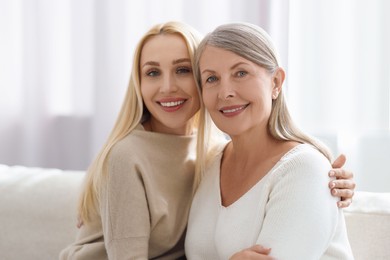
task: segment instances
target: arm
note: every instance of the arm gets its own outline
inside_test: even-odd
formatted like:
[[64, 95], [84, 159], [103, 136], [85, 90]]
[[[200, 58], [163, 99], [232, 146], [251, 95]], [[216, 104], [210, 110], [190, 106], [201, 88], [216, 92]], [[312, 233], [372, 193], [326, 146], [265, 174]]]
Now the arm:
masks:
[[131, 157], [125, 156], [118, 151], [114, 147], [109, 160], [107, 184], [102, 194], [100, 206], [105, 245], [109, 259], [148, 259], [148, 248], [150, 229], [150, 224], [148, 206], [145, 191], [141, 174], [137, 170], [135, 163], [131, 162]]
[[337, 202], [338, 208], [344, 208], [349, 206], [352, 202], [352, 198], [354, 194], [355, 184], [353, 177], [353, 173], [349, 171], [342, 169], [342, 168], [346, 161], [346, 156], [342, 154], [333, 162], [332, 166], [333, 170], [329, 171], [329, 177], [335, 177], [336, 179], [329, 182], [329, 187], [333, 196], [342, 198]]
[[[336, 177], [336, 180], [329, 181], [329, 187], [331, 190], [331, 194], [336, 197], [341, 197], [341, 201], [337, 201], [337, 206], [341, 208], [349, 206], [352, 201], [352, 198], [354, 193], [355, 183], [353, 179], [353, 173], [340, 168], [345, 164], [346, 160], [346, 156], [342, 154], [333, 162], [332, 167], [333, 169], [329, 171], [329, 177]], [[255, 245], [245, 249], [233, 255], [229, 260], [242, 259], [274, 259], [270, 256], [268, 256], [271, 250], [270, 248], [266, 248], [259, 245]]]
[[331, 167], [323, 156], [310, 154], [305, 156], [299, 155], [299, 159], [293, 158], [294, 162], [280, 170], [273, 180], [266, 209], [266, 213], [260, 234], [256, 243], [261, 244], [265, 246], [272, 247], [271, 255], [279, 259], [320, 259], [322, 255], [326, 250], [336, 229], [339, 214], [335, 203], [336, 199], [331, 197], [326, 186], [329, 177], [325, 174]]

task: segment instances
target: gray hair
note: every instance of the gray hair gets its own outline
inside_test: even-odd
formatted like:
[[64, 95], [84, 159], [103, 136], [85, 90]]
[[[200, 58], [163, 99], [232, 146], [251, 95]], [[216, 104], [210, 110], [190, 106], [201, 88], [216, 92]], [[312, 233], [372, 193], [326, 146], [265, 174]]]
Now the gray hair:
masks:
[[[202, 91], [201, 78], [199, 64], [201, 56], [207, 46], [211, 46], [232, 52], [266, 69], [271, 73], [275, 72], [279, 67], [279, 62], [278, 55], [271, 38], [265, 30], [255, 25], [247, 23], [232, 23], [219, 26], [205, 37], [199, 45], [195, 55], [194, 73], [201, 93]], [[279, 140], [286, 140], [309, 144], [316, 148], [330, 160], [332, 156], [328, 148], [319, 141], [301, 131], [294, 123], [289, 112], [282, 89], [278, 96], [272, 103], [272, 109], [268, 124], [268, 130], [273, 137]]]

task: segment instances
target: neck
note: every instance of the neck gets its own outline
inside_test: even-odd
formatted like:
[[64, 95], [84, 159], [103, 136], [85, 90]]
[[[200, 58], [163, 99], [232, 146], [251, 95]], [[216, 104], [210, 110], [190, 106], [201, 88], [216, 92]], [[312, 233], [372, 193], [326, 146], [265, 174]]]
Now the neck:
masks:
[[231, 136], [230, 152], [232, 161], [235, 161], [238, 167], [244, 167], [247, 165], [257, 164], [259, 161], [268, 159], [272, 156], [276, 146], [282, 142], [282, 141], [277, 140], [273, 137], [270, 134], [266, 129], [254, 128], [239, 135]]
[[277, 163], [284, 154], [295, 146], [300, 143], [293, 141], [285, 141], [276, 139], [269, 133], [267, 129], [254, 128], [242, 134], [234, 136], [231, 136], [231, 143], [226, 148], [222, 160], [226, 162], [225, 160], [230, 161], [229, 165], [238, 172], [245, 172], [245, 169], [252, 169], [258, 167], [264, 167], [267, 169]]

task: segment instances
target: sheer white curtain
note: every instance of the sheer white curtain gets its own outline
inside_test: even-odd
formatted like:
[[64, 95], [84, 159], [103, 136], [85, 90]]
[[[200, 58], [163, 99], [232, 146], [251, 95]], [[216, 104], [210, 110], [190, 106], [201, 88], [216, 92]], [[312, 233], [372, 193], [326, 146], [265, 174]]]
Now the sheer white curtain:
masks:
[[289, 72], [288, 77], [290, 106], [296, 119], [306, 130], [328, 142], [336, 153], [343, 152], [347, 154], [348, 159], [346, 167], [354, 171], [359, 190], [380, 191], [390, 192], [390, 121], [390, 18], [388, 14], [390, 7], [390, 1], [378, 0], [369, 1], [363, 0], [324, 0], [318, 1], [298, 0], [290, 5], [288, 56], [289, 60]]
[[1, 90], [0, 103], [0, 147], [0, 163], [21, 164], [29, 166], [64, 167], [68, 165], [81, 166], [90, 151], [89, 145], [91, 140], [88, 133], [94, 108], [94, 75], [94, 29], [93, 25], [94, 19], [92, 1], [81, 1], [78, 8], [73, 8], [74, 1], [0, 1], [0, 37], [1, 41], [0, 52], [0, 86]]
[[[271, 1], [246, 0], [242, 2], [221, 0], [212, 1], [204, 0], [145, 0], [141, 1], [125, 0], [0, 0], [0, 163], [45, 167], [56, 167], [66, 169], [85, 169], [102, 145], [111, 129], [125, 93], [131, 67], [132, 53], [139, 38], [153, 24], [170, 20], [179, 20], [189, 23], [203, 33], [208, 32], [221, 23], [236, 21], [245, 21], [254, 23], [274, 30], [284, 22], [283, 27], [287, 28], [286, 8], [275, 9]], [[271, 15], [283, 18], [275, 26], [271, 21]], [[279, 3], [288, 1], [273, 1]]]
[[126, 90], [134, 47], [141, 35], [153, 24], [170, 20], [179, 20], [191, 24], [204, 34], [223, 22], [246, 21], [260, 25], [271, 34], [281, 54], [282, 64], [288, 72], [286, 84], [289, 104], [295, 119], [308, 132], [321, 138], [330, 145], [336, 154], [343, 152], [348, 156], [347, 168], [355, 172], [359, 190], [390, 190], [390, 168], [388, 164], [390, 152], [389, 122], [390, 50], [390, 18], [386, 12], [390, 9], [390, 2], [383, 0], [293, 0], [213, 0], [139, 0], [0, 0], [0, 163], [71, 169], [85, 169], [99, 149], [110, 131]]

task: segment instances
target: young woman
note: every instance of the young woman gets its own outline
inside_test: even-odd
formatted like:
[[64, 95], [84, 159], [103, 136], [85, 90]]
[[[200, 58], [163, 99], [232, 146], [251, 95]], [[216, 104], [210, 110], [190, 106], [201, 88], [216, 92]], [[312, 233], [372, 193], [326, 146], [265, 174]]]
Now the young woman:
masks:
[[[268, 259], [272, 257], [279, 259], [353, 259], [347, 235], [342, 211], [336, 207], [335, 199], [330, 195], [325, 187], [329, 180], [326, 174], [331, 168], [329, 152], [324, 146], [298, 129], [294, 124], [289, 114], [283, 95], [282, 86], [286, 74], [279, 64], [276, 51], [267, 33], [259, 27], [243, 23], [237, 23], [220, 26], [204, 38], [197, 50], [195, 60], [195, 74], [201, 87], [203, 102], [212, 119], [218, 128], [230, 136], [231, 140], [209, 166], [194, 198], [191, 208], [186, 239], [186, 255], [188, 259], [243, 259], [257, 256], [257, 259]], [[261, 252], [253, 244], [260, 244], [272, 249]]]
[[[196, 145], [200, 146], [204, 149], [213, 148], [213, 139], [203, 139], [196, 142], [196, 134], [199, 127], [198, 112], [201, 105], [200, 98], [192, 71], [193, 56], [200, 39], [197, 32], [187, 25], [175, 21], [153, 26], [140, 41], [136, 49], [128, 91], [116, 123], [111, 134], [96, 159], [89, 168], [79, 204], [80, 228], [76, 242], [62, 251], [59, 259], [176, 259], [184, 256], [184, 239], [188, 216], [195, 186], [194, 173], [201, 170], [204, 165], [196, 161]], [[351, 198], [354, 184], [351, 173], [340, 169], [334, 169], [335, 174], [345, 180], [336, 180], [334, 190], [339, 190], [338, 197], [346, 197], [345, 204]], [[334, 167], [340, 168], [343, 163]]]

